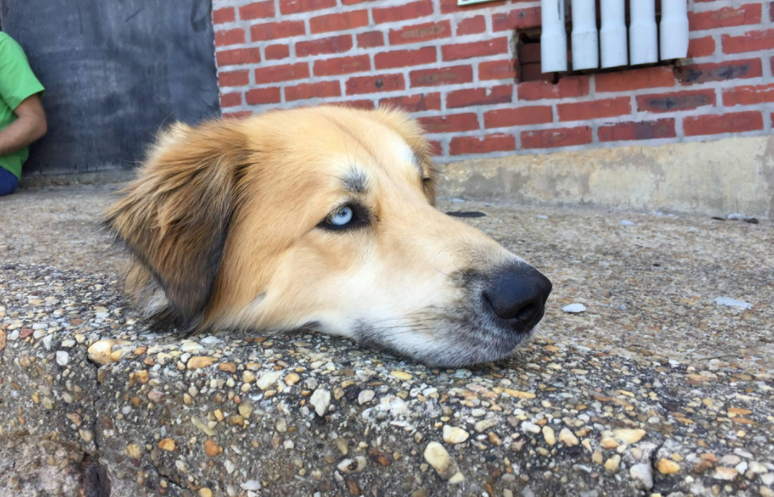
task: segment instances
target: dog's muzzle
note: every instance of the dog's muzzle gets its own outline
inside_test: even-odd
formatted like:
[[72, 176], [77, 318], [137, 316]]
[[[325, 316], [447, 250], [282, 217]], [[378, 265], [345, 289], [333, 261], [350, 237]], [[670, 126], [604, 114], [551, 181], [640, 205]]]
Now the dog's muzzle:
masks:
[[552, 284], [549, 279], [531, 266], [524, 264], [519, 264], [502, 269], [493, 275], [486, 285], [483, 291], [483, 299], [485, 310], [505, 328], [519, 334], [528, 333], [542, 318], [544, 314], [545, 304], [552, 289]]

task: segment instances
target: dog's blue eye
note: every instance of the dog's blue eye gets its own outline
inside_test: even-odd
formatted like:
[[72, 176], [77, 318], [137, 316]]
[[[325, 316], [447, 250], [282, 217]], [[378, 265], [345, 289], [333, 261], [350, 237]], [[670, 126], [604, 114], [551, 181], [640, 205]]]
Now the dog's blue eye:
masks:
[[345, 206], [330, 215], [326, 222], [332, 226], [339, 227], [343, 227], [350, 223], [353, 219], [354, 215], [353, 208]]
[[370, 219], [368, 209], [356, 202], [352, 202], [345, 205], [341, 206], [333, 211], [317, 225], [318, 228], [330, 231], [349, 231], [369, 225]]

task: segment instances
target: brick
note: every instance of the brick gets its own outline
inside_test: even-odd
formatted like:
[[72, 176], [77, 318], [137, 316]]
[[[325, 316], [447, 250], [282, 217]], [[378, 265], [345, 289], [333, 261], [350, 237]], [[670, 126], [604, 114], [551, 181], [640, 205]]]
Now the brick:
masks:
[[265, 48], [265, 56], [267, 60], [276, 60], [285, 58], [289, 57], [289, 45], [272, 45]]
[[614, 117], [629, 114], [631, 113], [631, 107], [630, 96], [608, 99], [574, 103], [563, 103], [557, 105], [557, 111], [558, 117], [560, 122]]
[[336, 7], [336, 0], [280, 0], [279, 8], [282, 15], [286, 15], [313, 11], [328, 8]]
[[443, 154], [443, 150], [442, 145], [440, 141], [432, 140], [428, 140], [429, 153], [433, 156], [439, 156]]
[[723, 53], [730, 54], [774, 49], [774, 28], [767, 30], [752, 31], [740, 36], [722, 35], [722, 43]]
[[368, 14], [367, 10], [359, 10], [350, 12], [336, 13], [313, 17], [310, 21], [310, 30], [312, 34], [316, 34], [335, 31], [340, 31], [354, 29], [368, 25]]
[[514, 80], [516, 77], [516, 73], [513, 60], [501, 60], [497, 61], [480, 62], [479, 66], [479, 80], [484, 80], [503, 79]]
[[676, 137], [675, 120], [671, 119], [661, 119], [653, 121], [631, 122], [626, 122], [605, 126], [601, 126], [598, 131], [599, 142], [623, 141], [642, 140], [665, 138], [672, 138]]
[[701, 38], [697, 38], [689, 40], [688, 57], [691, 58], [705, 57], [714, 54], [716, 45], [713, 37], [711, 36]]
[[579, 127], [541, 130], [533, 131], [525, 131], [521, 133], [521, 145], [523, 149], [540, 148], [548, 148], [572, 146], [588, 144], [592, 141], [592, 131], [590, 127], [585, 126]]
[[770, 6], [770, 14], [769, 12], [770, 21], [774, 22], [774, 3], [771, 3]]
[[426, 69], [411, 71], [409, 75], [412, 87], [416, 87], [439, 86], [453, 84], [470, 83], [473, 79], [472, 67], [468, 65], [462, 66], [455, 66], [436, 69]]
[[256, 105], [281, 102], [281, 92], [280, 88], [275, 87], [271, 88], [266, 88], [252, 89], [245, 94], [245, 99], [248, 105]]
[[285, 88], [285, 95], [286, 101], [292, 101], [315, 98], [319, 98], [336, 97], [341, 96], [341, 84], [337, 81], [324, 81], [326, 82], [307, 83]]
[[508, 37], [503, 37], [468, 43], [446, 45], [441, 47], [443, 61], [454, 61], [464, 59], [508, 53]]
[[228, 7], [215, 10], [212, 13], [213, 23], [218, 24], [236, 21], [236, 13], [234, 7]]
[[242, 101], [242, 94], [237, 92], [235, 93], [220, 94], [220, 100], [221, 108], [235, 107], [241, 105]]
[[512, 102], [513, 85], [500, 85], [489, 88], [464, 89], [452, 91], [447, 94], [447, 108], [457, 108], [475, 106], [481, 106]]
[[378, 8], [374, 8], [372, 12], [374, 21], [377, 24], [414, 19], [427, 16], [432, 15], [433, 11], [432, 0], [421, 0], [392, 7]]
[[299, 63], [262, 67], [255, 69], [255, 84], [263, 84], [303, 79], [310, 78], [309, 66], [307, 62]]
[[417, 112], [435, 110], [440, 110], [441, 106], [441, 102], [440, 93], [423, 94], [387, 98], [379, 100], [379, 107], [386, 106], [396, 107], [411, 112]]
[[345, 5], [354, 5], [369, 2], [379, 1], [377, 0], [342, 0], [342, 4]]
[[401, 90], [405, 89], [405, 82], [402, 74], [389, 74], [385, 75], [365, 76], [349, 78], [346, 82], [346, 95], [352, 95], [370, 93], [385, 92]]
[[351, 100], [335, 102], [326, 102], [326, 105], [332, 105], [344, 107], [348, 107], [360, 109], [371, 110], [375, 108], [375, 105], [373, 101], [369, 100], [361, 99], [363, 100]]
[[763, 129], [763, 117], [760, 111], [746, 111], [748, 112], [729, 113], [721, 115], [706, 115], [690, 117], [686, 117], [683, 121], [683, 128], [686, 136], [693, 136], [728, 133], [736, 133], [761, 130]]
[[590, 90], [589, 77], [586, 76], [563, 77], [555, 84], [544, 81], [531, 81], [518, 84], [517, 91], [519, 100], [533, 101], [533, 100], [567, 98], [587, 96]]
[[382, 46], [384, 45], [384, 36], [382, 32], [376, 31], [369, 32], [363, 33], [357, 35], [357, 43], [358, 47], [363, 48], [368, 48]]
[[326, 59], [315, 61], [313, 67], [313, 74], [316, 76], [325, 76], [347, 74], [358, 72], [366, 71], [370, 70], [370, 59], [368, 55], [360, 55], [360, 56]]
[[768, 84], [766, 85], [754, 85], [729, 88], [724, 90], [722, 96], [724, 106], [729, 107], [739, 105], [753, 105], [763, 103], [770, 103], [774, 102], [774, 84]]
[[216, 52], [217, 67], [253, 63], [258, 63], [261, 61], [260, 50], [257, 48], [241, 48]]
[[535, 63], [541, 61], [541, 43], [526, 43], [520, 48], [518, 55], [518, 59], [520, 63]]
[[731, 7], [725, 7], [717, 10], [702, 12], [688, 12], [689, 26], [689, 32], [719, 28], [724, 28], [743, 25], [757, 24], [761, 23], [762, 15], [761, 3], [757, 4], [749, 4], [743, 5], [737, 8]]
[[282, 21], [270, 23], [260, 24], [251, 26], [251, 41], [265, 41], [304, 35], [305, 33], [304, 21]]
[[457, 24], [456, 31], [456, 35], [459, 36], [482, 33], [486, 30], [486, 24], [484, 16], [479, 16], [474, 17], [461, 20]]
[[230, 30], [226, 30], [216, 31], [214, 36], [215, 40], [215, 46], [217, 47], [245, 43], [245, 31], [242, 29], [234, 29]]
[[450, 155], [482, 154], [501, 151], [511, 151], [516, 149], [516, 141], [513, 135], [499, 134], [492, 134], [481, 137], [462, 136], [454, 137], [450, 140]]
[[641, 95], [636, 97], [638, 111], [655, 112], [659, 113], [690, 110], [709, 105], [714, 106], [716, 102], [715, 93], [711, 88], [706, 90], [682, 91], [669, 93]]
[[492, 16], [492, 27], [493, 31], [500, 31], [518, 29], [534, 28], [541, 25], [541, 9], [538, 7], [514, 10], [506, 13], [497, 13]]
[[272, 17], [275, 15], [274, 4], [273, 0], [258, 2], [246, 5], [239, 8], [240, 19], [245, 20], [249, 20]]
[[378, 69], [405, 67], [432, 63], [436, 61], [436, 48], [431, 46], [413, 50], [402, 50], [387, 52], [383, 52], [377, 53], [374, 57], [375, 68]]
[[484, 114], [484, 128], [493, 128], [530, 125], [549, 123], [553, 121], [553, 116], [551, 106], [532, 106], [516, 108], [491, 110]]
[[353, 45], [352, 35], [341, 35], [333, 37], [309, 41], [301, 41], [295, 44], [296, 56], [303, 57], [313, 55], [328, 54], [345, 52], [351, 49]]
[[413, 43], [426, 41], [443, 38], [447, 38], [451, 36], [451, 28], [450, 21], [446, 20], [444, 21], [427, 23], [409, 26], [397, 29], [390, 30], [389, 35], [390, 44], [395, 45]]
[[675, 69], [675, 75], [682, 85], [694, 84], [698, 84], [715, 81], [724, 81], [736, 79], [742, 79], [762, 77], [762, 65], [760, 59], [748, 59], [746, 60], [739, 60], [716, 63], [698, 64], [682, 66]]
[[218, 75], [218, 83], [220, 87], [224, 87], [243, 86], [249, 84], [249, 70], [240, 70], [242, 71], [224, 72], [220, 72]]
[[595, 87], [597, 92], [613, 92], [630, 91], [648, 88], [671, 87], [675, 86], [675, 78], [674, 73], [671, 67], [663, 66], [654, 67], [597, 74], [595, 77]]
[[239, 112], [227, 113], [222, 113], [221, 117], [225, 119], [242, 119], [248, 117], [252, 115], [252, 111], [237, 111]]
[[419, 122], [427, 133], [445, 133], [454, 132], [471, 131], [479, 129], [478, 116], [474, 113], [465, 113], [463, 114], [457, 114], [441, 116], [433, 116], [418, 118]]

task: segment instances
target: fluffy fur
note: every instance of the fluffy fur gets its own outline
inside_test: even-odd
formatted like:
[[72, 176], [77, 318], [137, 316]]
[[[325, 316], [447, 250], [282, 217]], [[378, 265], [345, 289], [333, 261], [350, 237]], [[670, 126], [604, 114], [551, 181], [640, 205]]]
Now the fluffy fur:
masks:
[[[498, 359], [509, 354], [526, 335], [510, 332], [483, 310], [482, 289], [488, 274], [523, 261], [477, 230], [434, 209], [436, 175], [421, 128], [404, 113], [392, 110], [363, 111], [332, 106], [272, 112], [242, 120], [220, 120], [193, 127], [177, 124], [160, 135], [135, 179], [106, 214], [105, 223], [131, 255], [126, 290], [147, 316], [189, 332], [212, 328], [278, 330], [304, 327], [345, 336], [439, 365], [455, 366]], [[348, 229], [333, 230], [325, 220], [343, 206], [352, 206], [359, 219]]]

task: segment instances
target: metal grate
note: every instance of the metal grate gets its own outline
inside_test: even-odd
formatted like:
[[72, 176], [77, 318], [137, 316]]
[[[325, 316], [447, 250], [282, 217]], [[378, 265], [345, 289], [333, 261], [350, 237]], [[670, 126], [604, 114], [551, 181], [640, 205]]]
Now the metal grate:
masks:
[[[661, 0], [660, 24], [656, 24], [656, 9], [655, 0], [629, 0], [629, 25], [626, 24], [626, 4], [625, 0], [585, 0], [571, 0], [572, 25], [571, 38], [572, 68], [578, 70], [607, 68], [654, 63], [687, 57], [688, 36], [687, 4], [685, 0]], [[541, 0], [542, 27], [541, 42], [541, 56], [542, 72], [547, 73], [568, 71], [567, 20], [565, 14], [566, 0]], [[598, 11], [601, 18], [601, 27], [597, 27]]]

